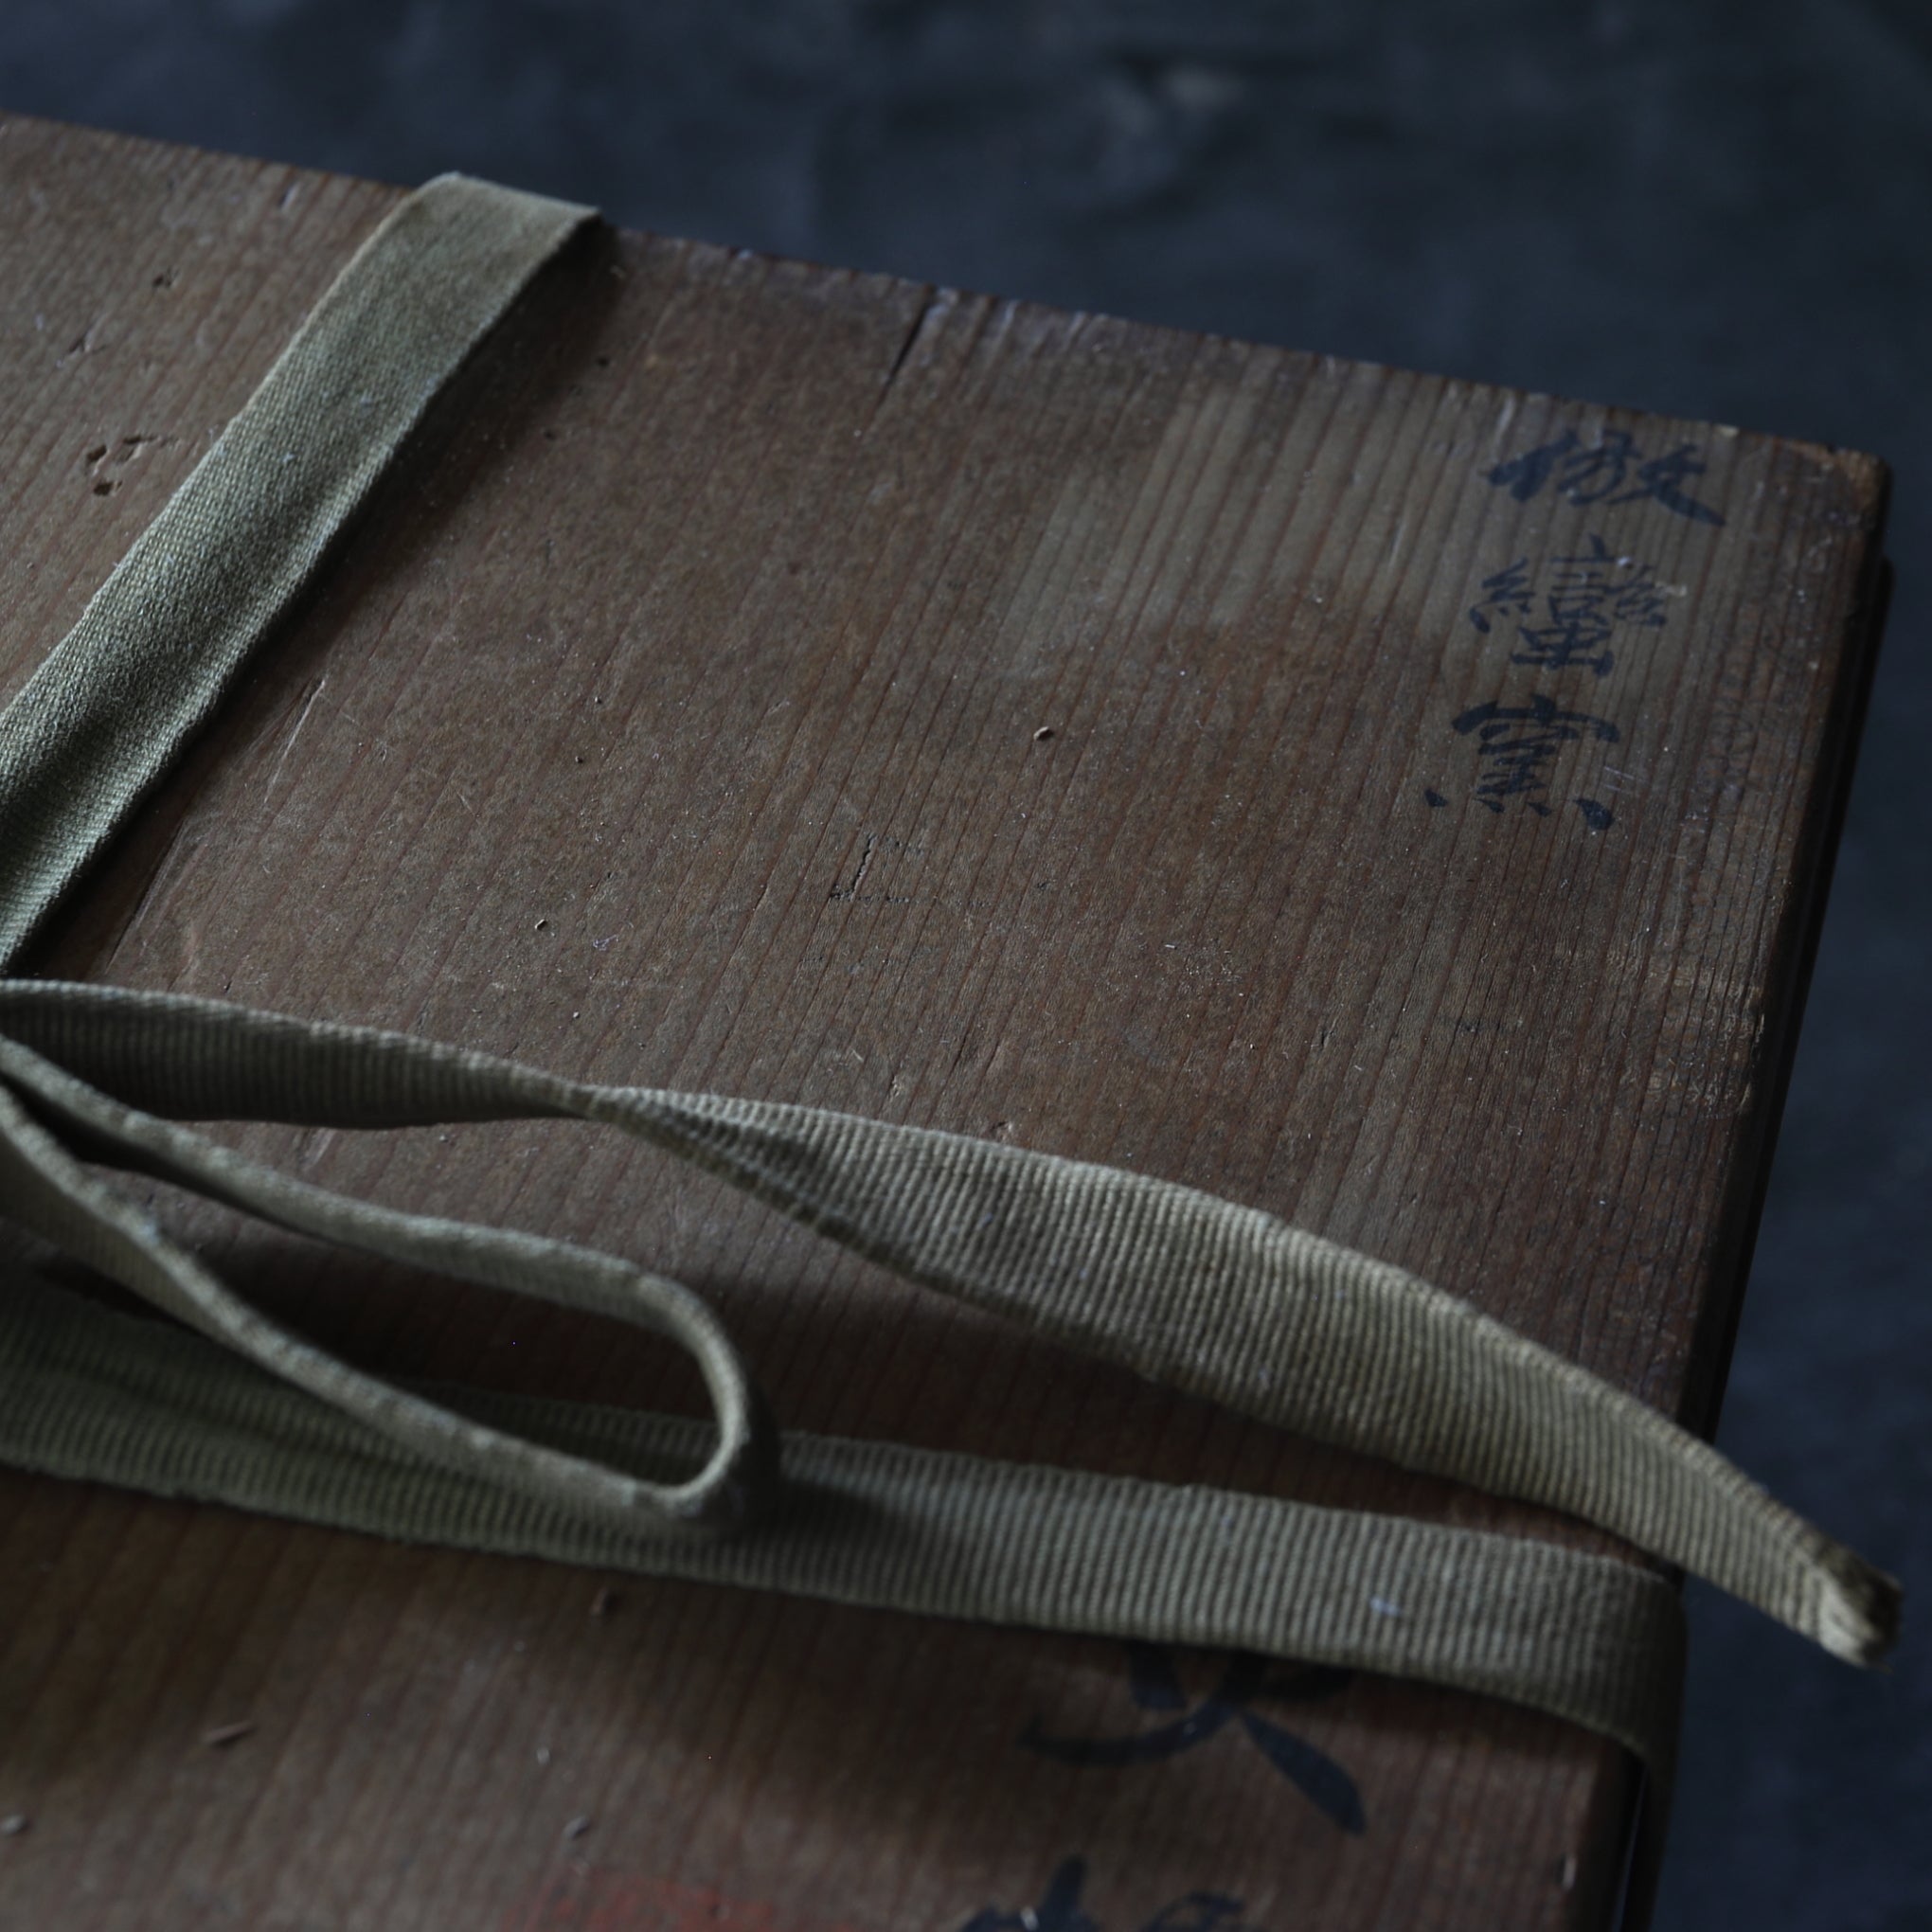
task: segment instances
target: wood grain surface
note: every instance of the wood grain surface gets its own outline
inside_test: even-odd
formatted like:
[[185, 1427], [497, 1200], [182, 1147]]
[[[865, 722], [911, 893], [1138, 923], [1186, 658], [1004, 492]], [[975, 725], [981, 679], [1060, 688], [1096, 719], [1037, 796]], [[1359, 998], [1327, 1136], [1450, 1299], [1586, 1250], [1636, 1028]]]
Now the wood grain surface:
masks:
[[[599, 234], [563, 259], [455, 386], [298, 615], [26, 966], [421, 1030], [591, 1078], [778, 1097], [1012, 1139], [1208, 1186], [1403, 1263], [1693, 1423], [1713, 1417], [1869, 655], [1884, 473], [1845, 452], [643, 237]], [[1034, 1932], [1604, 1925], [1614, 1911], [1635, 1779], [1618, 1751], [1558, 1723], [1450, 1692], [449, 1554], [0, 1472], [0, 1923], [7, 1927]], [[1249, 1425], [904, 1288], [647, 1151], [586, 1130], [536, 1125], [369, 1136], [235, 1129], [232, 1137], [330, 1185], [595, 1242], [683, 1276], [721, 1305], [786, 1424], [1221, 1484], [1584, 1540], [1575, 1528]], [[15, 119], [0, 124], [0, 702], [12, 693], [242, 400], [394, 190]], [[617, 1328], [345, 1258], [156, 1191], [156, 1207], [242, 1284], [360, 1361], [619, 1403], [695, 1404], [684, 1368]]]

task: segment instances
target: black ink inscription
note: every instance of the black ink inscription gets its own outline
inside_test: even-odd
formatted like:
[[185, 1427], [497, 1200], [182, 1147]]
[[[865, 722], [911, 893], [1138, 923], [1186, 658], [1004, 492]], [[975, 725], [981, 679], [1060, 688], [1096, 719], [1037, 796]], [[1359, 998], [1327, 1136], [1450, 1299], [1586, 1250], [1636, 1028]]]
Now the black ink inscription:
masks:
[[1541, 621], [1517, 623], [1518, 647], [1510, 661], [1553, 671], [1585, 668], [1601, 678], [1609, 674], [1616, 659], [1607, 645], [1619, 626], [1662, 630], [1667, 620], [1667, 599], [1649, 564], [1614, 554], [1600, 536], [1591, 535], [1586, 552], [1550, 559], [1550, 578], [1541, 589], [1532, 580], [1527, 558], [1482, 581], [1484, 595], [1467, 613], [1471, 625], [1486, 635], [1494, 629], [1493, 618], [1499, 615], [1520, 619], [1537, 616]]
[[[1547, 790], [1550, 768], [1563, 746], [1591, 736], [1602, 743], [1617, 743], [1620, 735], [1614, 723], [1583, 712], [1563, 709], [1548, 695], [1537, 694], [1522, 705], [1509, 707], [1494, 701], [1469, 708], [1455, 720], [1453, 729], [1460, 736], [1476, 735], [1480, 770], [1473, 795], [1488, 811], [1500, 814], [1511, 799], [1520, 799], [1529, 812], [1547, 817], [1550, 808], [1539, 796]], [[1591, 822], [1595, 830], [1606, 829], [1611, 815], [1599, 805], [1603, 823]]]
[[1575, 506], [1601, 504], [1609, 507], [1650, 501], [1687, 519], [1721, 528], [1726, 521], [1718, 511], [1689, 494], [1685, 486], [1708, 469], [1698, 444], [1686, 442], [1665, 455], [1647, 458], [1629, 432], [1609, 430], [1595, 444], [1585, 447], [1574, 430], [1566, 430], [1551, 441], [1494, 467], [1486, 475], [1491, 484], [1508, 489], [1517, 501], [1528, 502], [1547, 487]]
[[1242, 1916], [1243, 1908], [1242, 1900], [1219, 1893], [1195, 1891], [1163, 1908], [1145, 1927], [1143, 1932], [1261, 1932]]
[[1054, 1870], [1039, 1906], [1006, 1912], [991, 1906], [975, 1914], [962, 1928], [962, 1932], [1100, 1932], [1096, 1923], [1081, 1908], [1080, 1902], [1086, 1876], [1086, 1861], [1076, 1856], [1065, 1860]]
[[1348, 1683], [1351, 1673], [1315, 1666], [1275, 1671], [1262, 1658], [1242, 1653], [1230, 1656], [1220, 1683], [1201, 1703], [1190, 1708], [1172, 1654], [1157, 1645], [1130, 1643], [1130, 1694], [1142, 1710], [1183, 1713], [1153, 1729], [1102, 1738], [1064, 1738], [1046, 1735], [1035, 1719], [1019, 1739], [1024, 1747], [1080, 1768], [1119, 1767], [1168, 1759], [1204, 1744], [1232, 1725], [1243, 1730], [1267, 1762], [1344, 1831], [1359, 1835], [1367, 1822], [1359, 1792], [1349, 1773], [1318, 1748], [1249, 1708], [1256, 1701], [1308, 1702], [1331, 1696]]
[[[1102, 1932], [1100, 1925], [1081, 1907], [1087, 1872], [1085, 1860], [1077, 1856], [1065, 1859], [1054, 1870], [1039, 1905], [1015, 1911], [988, 1906], [966, 1923], [960, 1932]], [[1261, 1932], [1243, 1918], [1243, 1901], [1219, 1892], [1194, 1891], [1167, 1905], [1141, 1927], [1139, 1932]]]
[[1491, 613], [1526, 617], [1534, 606], [1535, 591], [1530, 580], [1529, 562], [1526, 557], [1483, 580], [1481, 587], [1485, 595], [1468, 612], [1469, 621], [1480, 632], [1486, 635], [1492, 631]]

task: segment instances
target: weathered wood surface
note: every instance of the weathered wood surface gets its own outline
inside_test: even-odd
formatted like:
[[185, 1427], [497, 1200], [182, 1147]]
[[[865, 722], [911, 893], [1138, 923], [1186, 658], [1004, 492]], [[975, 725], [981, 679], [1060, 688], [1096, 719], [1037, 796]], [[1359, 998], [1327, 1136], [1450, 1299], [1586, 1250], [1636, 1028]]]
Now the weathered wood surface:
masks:
[[[1404, 1263], [1670, 1409], [1708, 1418], [1728, 1336], [1866, 655], [1883, 474], [1850, 454], [629, 235], [577, 251], [468, 372], [295, 622], [28, 964], [423, 1030], [587, 1076], [784, 1097], [1021, 1140], [1210, 1186]], [[0, 1924], [25, 1926], [850, 1928], [1600, 1925], [1611, 1911], [1634, 1783], [1619, 1753], [1550, 1720], [1390, 1682], [1224, 1688], [1222, 1660], [1177, 1659], [1179, 1697], [1118, 1648], [728, 1593], [421, 1550], [0, 1474]], [[0, 699], [13, 690], [251, 388], [391, 190], [16, 120], [0, 127]], [[331, 1184], [596, 1241], [680, 1273], [720, 1302], [787, 1422], [1576, 1534], [1563, 1526], [1240, 1423], [895, 1285], [634, 1145], [542, 1125], [367, 1138], [251, 1131], [248, 1142]], [[637, 1403], [693, 1399], [646, 1343], [596, 1323], [365, 1264], [164, 1201], [237, 1279], [362, 1357], [399, 1368]], [[1328, 1754], [1360, 1795], [1351, 1831], [1270, 1762], [1255, 1719]], [[1193, 1709], [1203, 1737], [1173, 1755], [1112, 1768], [1073, 1765], [1040, 1741], [1154, 1732]], [[1513, 792], [1489, 726], [1557, 733]]]

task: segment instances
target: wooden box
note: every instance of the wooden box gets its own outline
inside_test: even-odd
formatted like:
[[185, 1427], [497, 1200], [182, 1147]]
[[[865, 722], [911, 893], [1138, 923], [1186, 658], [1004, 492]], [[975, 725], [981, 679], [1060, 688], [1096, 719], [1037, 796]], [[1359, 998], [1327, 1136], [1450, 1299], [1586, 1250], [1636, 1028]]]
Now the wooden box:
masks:
[[[1869, 458], [1767, 438], [628, 234], [573, 252], [466, 369], [291, 626], [27, 961], [28, 968], [411, 1029], [594, 1078], [779, 1097], [992, 1136], [1196, 1182], [1402, 1263], [1696, 1425], [1713, 1419], [1871, 649], [1885, 477]], [[0, 1925], [837, 1932], [1601, 1926], [1613, 1917], [1634, 1815], [1635, 1770], [1613, 1745], [1505, 1705], [1420, 1687], [439, 1552], [0, 1472]], [[631, 1142], [542, 1124], [364, 1137], [249, 1129], [237, 1141], [342, 1189], [581, 1238], [681, 1275], [721, 1306], [788, 1424], [1234, 1486], [1588, 1542], [1576, 1527], [1249, 1425], [904, 1288]], [[0, 702], [16, 689], [241, 402], [395, 190], [16, 119], [0, 126]], [[323, 1251], [156, 1194], [229, 1278], [359, 1359], [404, 1371], [617, 1402], [689, 1405], [693, 1388], [628, 1333]]]

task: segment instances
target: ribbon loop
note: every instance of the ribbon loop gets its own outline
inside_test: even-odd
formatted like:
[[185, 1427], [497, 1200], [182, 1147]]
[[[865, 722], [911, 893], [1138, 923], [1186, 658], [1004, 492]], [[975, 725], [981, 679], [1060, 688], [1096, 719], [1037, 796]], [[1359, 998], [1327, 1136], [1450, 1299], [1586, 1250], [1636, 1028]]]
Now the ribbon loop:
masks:
[[158, 1114], [195, 1112], [345, 1127], [391, 1127], [450, 1119], [566, 1117], [616, 1126], [704, 1167], [902, 1276], [1269, 1423], [1580, 1517], [1719, 1584], [1850, 1660], [1874, 1662], [1896, 1632], [1898, 1585], [1770, 1497], [1712, 1448], [1646, 1404], [1407, 1272], [1221, 1198], [1154, 1177], [981, 1139], [789, 1104], [571, 1082], [526, 1065], [402, 1034], [302, 1021], [197, 999], [72, 983], [0, 980], [0, 1029], [91, 1082], [124, 1084]]
[[[635, 1534], [724, 1534], [742, 1528], [769, 1504], [777, 1477], [777, 1440], [737, 1351], [710, 1307], [681, 1284], [600, 1253], [529, 1235], [401, 1212], [297, 1182], [172, 1123], [122, 1105], [19, 1043], [0, 1035], [0, 1199], [17, 1221], [177, 1318], [398, 1444], [443, 1465]], [[89, 1175], [47, 1124], [57, 1124], [88, 1158], [164, 1178], [297, 1232], [474, 1282], [629, 1321], [669, 1337], [691, 1354], [709, 1391], [718, 1440], [700, 1471], [679, 1483], [650, 1480], [500, 1431], [355, 1368], [295, 1334], [242, 1299], [116, 1192]]]

